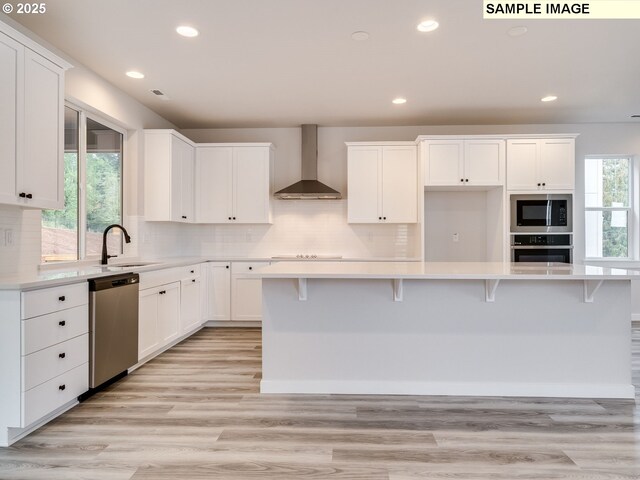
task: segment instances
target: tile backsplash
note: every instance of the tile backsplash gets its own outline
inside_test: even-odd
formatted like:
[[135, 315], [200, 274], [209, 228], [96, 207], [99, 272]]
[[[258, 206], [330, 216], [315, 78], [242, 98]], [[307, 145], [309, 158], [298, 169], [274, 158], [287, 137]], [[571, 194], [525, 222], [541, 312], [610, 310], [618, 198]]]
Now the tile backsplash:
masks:
[[347, 200], [329, 201], [293, 201], [273, 200], [273, 225], [193, 225], [151, 222], [146, 222], [138, 216], [139, 256], [188, 255], [208, 255], [238, 257], [266, 257], [300, 253], [307, 254], [334, 255], [352, 258], [407, 258], [420, 256], [419, 226], [406, 224], [368, 225], [347, 224]]
[[30, 210], [0, 205], [0, 275], [11, 275], [19, 272], [24, 274], [35, 273], [40, 262], [41, 254], [41, 217], [40, 210]]

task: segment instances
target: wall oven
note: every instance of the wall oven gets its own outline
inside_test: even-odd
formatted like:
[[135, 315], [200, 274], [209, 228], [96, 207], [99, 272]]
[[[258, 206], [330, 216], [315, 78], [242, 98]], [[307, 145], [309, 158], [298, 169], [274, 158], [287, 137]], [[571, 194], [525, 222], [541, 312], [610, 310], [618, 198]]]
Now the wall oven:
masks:
[[512, 262], [534, 262], [557, 263], [572, 263], [572, 254], [573, 250], [572, 241], [572, 235], [557, 234], [555, 235], [511, 235], [511, 258]]
[[524, 232], [544, 233], [549, 232], [572, 232], [572, 194], [563, 195], [559, 194], [534, 194], [530, 195], [511, 195], [511, 233]]

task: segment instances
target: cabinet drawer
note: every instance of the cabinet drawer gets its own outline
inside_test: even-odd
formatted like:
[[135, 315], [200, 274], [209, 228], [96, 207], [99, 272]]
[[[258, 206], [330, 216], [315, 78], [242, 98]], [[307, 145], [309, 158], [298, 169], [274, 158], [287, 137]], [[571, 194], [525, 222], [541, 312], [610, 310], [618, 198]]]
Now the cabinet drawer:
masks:
[[71, 401], [88, 390], [88, 363], [85, 363], [30, 390], [23, 393], [22, 426], [25, 427], [40, 419], [58, 408]]
[[88, 333], [74, 338], [23, 357], [22, 361], [23, 365], [23, 390], [27, 391], [64, 373], [83, 364], [88, 362], [88, 351], [89, 347]]
[[88, 332], [88, 305], [82, 305], [73, 308], [25, 320], [22, 323], [22, 355], [27, 355], [47, 347], [60, 343]]
[[88, 283], [84, 282], [78, 284], [66, 285], [38, 290], [30, 291], [22, 293], [22, 319], [30, 318], [41, 315], [55, 312], [83, 305], [88, 303]]
[[197, 265], [193, 265], [182, 267], [180, 267], [182, 274], [182, 279], [187, 278], [192, 278], [199, 277], [201, 273], [201, 266], [202, 265], [198, 264]]
[[271, 263], [268, 262], [232, 262], [232, 275], [241, 275], [252, 274], [258, 269], [262, 267], [267, 266]]

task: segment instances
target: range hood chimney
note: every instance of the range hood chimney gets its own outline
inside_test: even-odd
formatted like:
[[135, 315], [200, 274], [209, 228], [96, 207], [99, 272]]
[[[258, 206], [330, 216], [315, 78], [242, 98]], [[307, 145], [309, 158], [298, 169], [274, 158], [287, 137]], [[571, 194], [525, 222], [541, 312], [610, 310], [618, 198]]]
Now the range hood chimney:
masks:
[[306, 124], [301, 126], [302, 140], [301, 156], [302, 164], [302, 180], [291, 185], [275, 193], [274, 196], [279, 199], [297, 200], [326, 199], [341, 199], [342, 197], [340, 193], [317, 180], [317, 125], [313, 124]]

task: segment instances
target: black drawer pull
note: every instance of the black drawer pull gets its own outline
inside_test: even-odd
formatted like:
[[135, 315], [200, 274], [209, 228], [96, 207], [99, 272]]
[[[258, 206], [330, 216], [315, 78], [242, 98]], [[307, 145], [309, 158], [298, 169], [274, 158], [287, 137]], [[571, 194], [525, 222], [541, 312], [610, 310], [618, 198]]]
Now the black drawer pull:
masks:
[[236, 219], [235, 215], [233, 218], [232, 216], [233, 220], [237, 220]]
[[192, 279], [192, 282], [194, 283], [197, 281], [194, 279]]
[[190, 273], [193, 274], [194, 274], [194, 270], [190, 270]]
[[384, 218], [383, 216], [383, 220], [386, 220], [387, 219], [386, 215]]
[[19, 197], [24, 198], [26, 197], [26, 193], [25, 192], [21, 192], [20, 194], [19, 192]]
[[162, 295], [167, 293], [166, 292], [165, 290], [164, 290], [162, 291], [161, 291], [158, 293]]
[[66, 355], [64, 352], [59, 354], [59, 358], [63, 359], [67, 356]]
[[29, 193], [30, 194], [26, 194], [26, 198], [28, 199], [32, 199], [33, 197], [33, 195]]
[[227, 265], [224, 267], [227, 269], [229, 269], [229, 266]]
[[58, 322], [59, 326], [64, 326], [66, 325], [66, 321], [64, 320]]
[[252, 267], [250, 265], [249, 270], [252, 270]]
[[182, 215], [184, 216], [180, 217], [183, 219], [187, 219], [187, 216]]
[[228, 220], [232, 220], [232, 217], [228, 217]]
[[63, 296], [61, 296], [57, 299], [62, 302], [63, 302], [67, 299], [66, 298], [63, 294]]
[[64, 391], [66, 389], [66, 385], [64, 384], [62, 385], [60, 385], [59, 388], [60, 391]]

